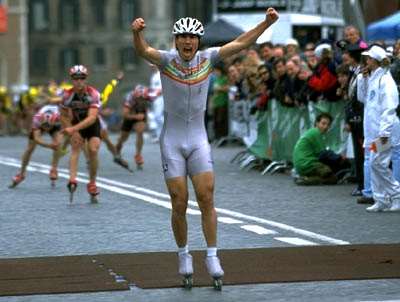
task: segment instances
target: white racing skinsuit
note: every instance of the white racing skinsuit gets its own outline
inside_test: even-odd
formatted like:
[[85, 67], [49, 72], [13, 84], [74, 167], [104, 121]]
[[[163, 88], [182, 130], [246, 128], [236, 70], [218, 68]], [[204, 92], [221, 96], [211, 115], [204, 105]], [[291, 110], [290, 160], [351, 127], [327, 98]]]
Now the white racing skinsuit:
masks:
[[151, 110], [148, 115], [149, 121], [149, 128], [154, 132], [157, 139], [160, 137], [161, 132], [164, 120], [163, 114], [164, 108], [164, 101], [162, 93], [158, 95], [158, 92], [162, 91], [161, 80], [159, 70], [158, 72], [153, 73], [150, 79], [150, 89], [152, 93], [156, 93], [156, 97], [153, 99]]
[[389, 137], [390, 148], [384, 151], [378, 152], [370, 152], [371, 178], [373, 197], [376, 203], [380, 204], [381, 209], [400, 205], [400, 184], [394, 179], [393, 174], [389, 167], [393, 147], [400, 146], [400, 127], [399, 120], [396, 114], [396, 109], [399, 103], [399, 97], [396, 85], [389, 71], [379, 67], [366, 78], [361, 73], [358, 77], [357, 88], [357, 96], [359, 100], [364, 103], [364, 148], [370, 149], [372, 143], [380, 137]]
[[213, 164], [210, 147], [204, 121], [204, 115], [206, 108], [210, 75], [214, 65], [219, 59], [219, 48], [215, 47], [197, 52], [192, 60], [188, 62], [181, 59], [177, 51], [174, 49], [170, 51], [160, 51], [161, 55], [161, 64], [158, 66], [161, 73], [161, 77], [164, 100], [164, 122], [162, 132], [160, 136], [160, 145], [164, 175], [166, 179], [182, 176], [191, 176], [208, 171], [213, 171]]

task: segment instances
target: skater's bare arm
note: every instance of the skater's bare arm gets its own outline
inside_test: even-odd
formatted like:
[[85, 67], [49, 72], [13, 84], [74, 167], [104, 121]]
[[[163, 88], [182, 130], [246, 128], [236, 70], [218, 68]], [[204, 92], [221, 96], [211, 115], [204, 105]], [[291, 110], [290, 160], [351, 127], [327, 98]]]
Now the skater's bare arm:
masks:
[[133, 35], [133, 44], [136, 50], [137, 54], [141, 56], [148, 61], [156, 65], [161, 65], [161, 55], [159, 51], [149, 46], [147, 42], [144, 37], [143, 31], [146, 26], [145, 21], [141, 18], [137, 18], [132, 22], [131, 27]]
[[88, 113], [87, 117], [77, 124], [73, 126], [68, 127], [63, 130], [66, 134], [70, 135], [74, 134], [73, 133], [86, 128], [90, 126], [96, 121], [98, 114], [98, 108], [90, 108], [88, 112]]
[[35, 143], [42, 146], [46, 148], [50, 148], [50, 150], [53, 146], [52, 144], [48, 143], [47, 143], [42, 139], [41, 132], [39, 129], [34, 129], [33, 132], [33, 136]]
[[255, 27], [252, 29], [242, 34], [237, 38], [233, 41], [228, 43], [221, 47], [220, 52], [219, 50], [219, 55], [222, 60], [232, 55], [237, 53], [242, 50], [247, 48], [256, 42], [256, 41], [261, 34], [274, 23], [278, 20], [279, 16], [274, 8], [268, 8], [266, 12], [266, 18]]

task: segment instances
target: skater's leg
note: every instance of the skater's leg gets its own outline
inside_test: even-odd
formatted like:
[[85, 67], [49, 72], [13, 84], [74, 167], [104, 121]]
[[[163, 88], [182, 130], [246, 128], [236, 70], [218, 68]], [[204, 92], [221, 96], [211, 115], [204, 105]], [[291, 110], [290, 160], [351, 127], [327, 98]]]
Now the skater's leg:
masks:
[[27, 149], [25, 151], [22, 157], [20, 175], [24, 177], [25, 177], [27, 165], [28, 165], [34, 150], [35, 150], [36, 146], [37, 145], [35, 141], [30, 139], [28, 143]]
[[217, 215], [214, 206], [213, 196], [214, 190], [214, 176], [213, 172], [204, 172], [199, 174], [198, 174], [191, 177], [197, 200], [201, 213], [202, 225], [203, 231], [207, 245], [207, 247], [216, 247], [217, 241], [216, 235], [217, 231]]
[[98, 163], [98, 153], [100, 145], [100, 138], [96, 137], [91, 137], [88, 142], [88, 146], [87, 144], [88, 150], [89, 170], [89, 178], [90, 182], [96, 182]]
[[115, 158], [118, 154], [116, 148], [112, 142], [111, 141], [108, 134], [108, 130], [104, 129], [102, 129], [100, 133], [101, 137], [101, 140], [105, 143], [107, 148], [113, 156]]
[[59, 146], [58, 149], [53, 151], [52, 159], [52, 163], [51, 164], [53, 169], [57, 169], [58, 163], [61, 156], [60, 150], [61, 146], [61, 141], [63, 136], [58, 132], [52, 138], [53, 143], [58, 145]]
[[221, 290], [222, 284], [221, 278], [225, 274], [221, 266], [219, 258], [217, 256], [217, 215], [214, 206], [213, 194], [214, 192], [214, 176], [213, 172], [204, 172], [191, 177], [196, 196], [202, 216], [202, 226], [204, 235], [207, 245], [207, 256], [205, 260], [207, 271], [214, 279], [214, 288], [220, 290]]
[[61, 156], [61, 151], [60, 153], [62, 135], [58, 132], [53, 135], [52, 140], [53, 144], [57, 145], [59, 147], [55, 150], [53, 150], [52, 158], [51, 167], [49, 175], [50, 180], [52, 181], [52, 185], [56, 184], [55, 183], [55, 179], [56, 181], [58, 177], [58, 174], [57, 169], [59, 160]]
[[74, 133], [71, 138], [71, 146], [70, 167], [70, 181], [75, 181], [75, 180], [77, 176], [78, 163], [79, 159], [80, 151], [84, 142], [80, 134], [78, 133]]
[[187, 228], [186, 213], [188, 201], [188, 194], [187, 181], [186, 177], [174, 177], [166, 180], [167, 187], [171, 198], [172, 207], [172, 211], [171, 222], [174, 235], [176, 243], [179, 248], [184, 248], [187, 244]]
[[144, 141], [143, 136], [143, 135], [146, 125], [144, 122], [138, 122], [134, 125], [134, 129], [136, 133], [136, 140], [135, 144], [136, 150], [135, 154], [141, 154]]
[[125, 131], [121, 130], [120, 136], [117, 142], [116, 146], [116, 150], [117, 154], [121, 154], [122, 149], [123, 145], [129, 137], [130, 133], [129, 131]]

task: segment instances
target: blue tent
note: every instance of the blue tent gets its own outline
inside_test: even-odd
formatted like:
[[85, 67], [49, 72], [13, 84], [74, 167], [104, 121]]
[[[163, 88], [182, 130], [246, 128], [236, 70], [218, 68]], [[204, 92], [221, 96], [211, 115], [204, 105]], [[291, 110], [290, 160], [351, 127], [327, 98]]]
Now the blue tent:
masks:
[[400, 12], [396, 13], [378, 21], [371, 23], [367, 28], [367, 37], [368, 41], [374, 41], [378, 40], [393, 41], [400, 39]]

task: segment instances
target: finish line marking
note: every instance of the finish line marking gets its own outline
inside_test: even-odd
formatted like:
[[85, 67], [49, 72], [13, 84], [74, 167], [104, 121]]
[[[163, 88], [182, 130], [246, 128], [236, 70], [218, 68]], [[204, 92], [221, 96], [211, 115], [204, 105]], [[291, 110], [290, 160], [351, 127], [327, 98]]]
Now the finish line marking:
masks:
[[[171, 205], [169, 195], [144, 188], [101, 177], [97, 177], [97, 183], [98, 187], [120, 194], [142, 200], [171, 210]], [[329, 237], [281, 223], [253, 216], [248, 215], [222, 208], [216, 208], [217, 213], [218, 213], [233, 217], [237, 219], [242, 219], [266, 225], [272, 226], [276, 228], [291, 232], [307, 237], [331, 244], [342, 245], [350, 244], [349, 242]], [[41, 163], [31, 162], [27, 169], [28, 171], [37, 172], [45, 174], [49, 173], [50, 166]], [[0, 164], [16, 167], [20, 167], [20, 161], [9, 157], [0, 156]], [[77, 181], [85, 183], [88, 183], [87, 174], [79, 172], [78, 174]], [[69, 179], [69, 170], [65, 169], [59, 168], [59, 177]], [[187, 208], [187, 213], [193, 215], [201, 215], [200, 210]], [[188, 204], [193, 207], [199, 208], [197, 202], [189, 200]], [[128, 188], [138, 192], [138, 193], [130, 191], [123, 188]], [[158, 199], [158, 198], [168, 199], [166, 201]], [[291, 244], [296, 244], [295, 242], [301, 242], [301, 238], [300, 241], [295, 241]], [[152, 195], [159, 198], [147, 196]], [[140, 193], [148, 194], [148, 195], [144, 195]]]

